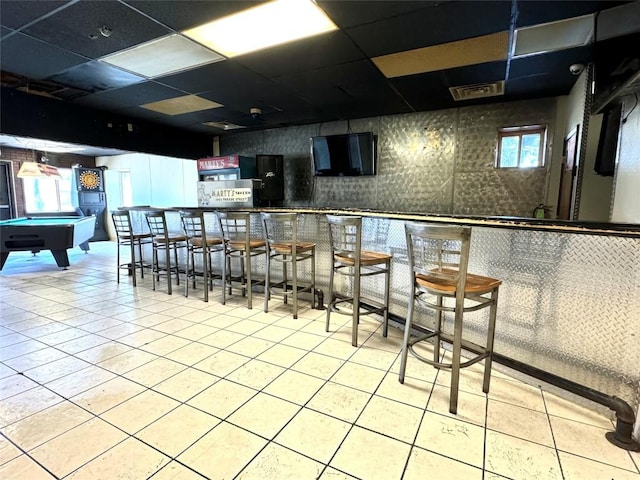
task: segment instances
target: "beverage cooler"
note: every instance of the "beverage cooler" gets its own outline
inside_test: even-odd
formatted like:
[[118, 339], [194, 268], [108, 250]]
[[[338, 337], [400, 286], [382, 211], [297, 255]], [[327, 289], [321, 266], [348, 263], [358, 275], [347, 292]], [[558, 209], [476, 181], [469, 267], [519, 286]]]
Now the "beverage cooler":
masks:
[[248, 179], [257, 178], [256, 160], [252, 157], [241, 156], [237, 154], [224, 156], [203, 158], [197, 160], [197, 168], [200, 181], [222, 181]]

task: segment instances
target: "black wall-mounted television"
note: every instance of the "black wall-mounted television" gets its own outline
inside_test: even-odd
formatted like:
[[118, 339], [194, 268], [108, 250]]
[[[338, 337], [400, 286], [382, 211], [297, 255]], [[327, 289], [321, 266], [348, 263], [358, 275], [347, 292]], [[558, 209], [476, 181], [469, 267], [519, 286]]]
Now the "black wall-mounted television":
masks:
[[315, 176], [360, 176], [376, 174], [376, 138], [372, 132], [364, 132], [338, 135], [311, 137], [311, 155], [313, 172]]

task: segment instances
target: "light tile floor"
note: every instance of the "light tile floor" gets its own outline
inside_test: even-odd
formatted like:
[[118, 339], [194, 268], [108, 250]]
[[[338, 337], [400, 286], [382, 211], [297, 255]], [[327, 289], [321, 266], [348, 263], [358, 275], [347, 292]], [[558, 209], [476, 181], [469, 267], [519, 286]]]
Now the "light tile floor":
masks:
[[233, 296], [225, 307], [220, 304], [215, 290], [206, 304], [201, 298], [201, 286], [186, 299], [178, 286], [171, 297], [161, 288], [153, 293], [149, 276], [134, 289], [125, 275], [120, 286], [115, 281], [114, 243], [92, 243], [89, 255], [71, 249], [71, 268], [59, 270], [48, 251], [33, 257], [28, 253], [12, 253], [0, 275], [0, 478], [26, 480], [54, 478], [77, 479], [197, 479], [201, 478], [284, 479], [549, 479], [640, 480], [640, 454], [626, 452], [609, 444], [603, 435], [612, 429], [612, 420], [494, 370], [490, 395], [482, 395], [480, 365], [463, 371], [458, 415], [448, 414], [448, 374], [410, 359], [405, 385], [397, 382], [401, 332], [391, 327], [387, 340], [381, 337], [379, 325], [374, 319], [362, 319], [359, 349], [351, 347], [349, 318], [332, 315], [332, 332], [324, 332], [324, 312], [306, 308], [295, 321], [281, 302], [272, 300], [269, 314], [262, 313], [259, 295], [253, 310], [246, 309], [244, 299]]

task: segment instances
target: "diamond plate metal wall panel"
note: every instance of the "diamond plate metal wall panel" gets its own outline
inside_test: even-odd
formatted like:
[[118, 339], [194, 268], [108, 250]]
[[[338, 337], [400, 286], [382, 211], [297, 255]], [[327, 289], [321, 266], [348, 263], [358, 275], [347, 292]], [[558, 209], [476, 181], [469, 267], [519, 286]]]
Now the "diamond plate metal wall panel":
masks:
[[[637, 408], [640, 403], [640, 350], [637, 339], [640, 335], [640, 239], [482, 227], [473, 227], [469, 271], [502, 280], [498, 310], [495, 351], [499, 353], [603, 392], [621, 397]], [[404, 221], [363, 217], [363, 247], [393, 254], [391, 277], [391, 311], [404, 319], [410, 295], [410, 276], [406, 254]], [[316, 282], [319, 288], [327, 293], [330, 256], [328, 248], [328, 228], [324, 215], [301, 215], [304, 234], [318, 242]], [[472, 341], [484, 343], [488, 312], [481, 311], [465, 316], [465, 335]], [[383, 287], [379, 280], [363, 282], [362, 293], [364, 297], [379, 298]], [[418, 324], [433, 326], [433, 317], [418, 309], [415, 319]], [[452, 327], [452, 318], [447, 314], [444, 325]], [[346, 283], [340, 288], [350, 288]]]
[[380, 165], [378, 179], [378, 208], [391, 211], [450, 213], [452, 209], [453, 177], [456, 110], [443, 110], [439, 111], [384, 117], [382, 123], [381, 138], [379, 144]]
[[498, 129], [505, 127], [521, 126], [542, 124], [548, 126], [548, 131], [553, 133], [555, 112], [555, 99], [534, 100], [468, 107], [459, 109], [459, 115], [456, 134], [456, 172], [481, 171], [492, 170], [494, 165], [498, 135]]
[[[496, 352], [605, 393], [620, 397], [637, 409], [640, 404], [640, 284], [640, 239], [620, 237], [489, 227], [474, 227], [472, 233], [469, 272], [502, 279], [498, 308], [495, 344]], [[405, 319], [411, 290], [403, 221], [363, 216], [363, 248], [392, 254], [390, 311]], [[300, 240], [316, 242], [316, 285], [327, 296], [331, 263], [326, 215], [321, 214], [299, 214], [298, 230]], [[481, 311], [465, 316], [465, 336], [478, 343], [484, 343], [488, 312]], [[362, 283], [362, 295], [367, 298], [380, 298], [383, 291], [382, 279], [368, 279]], [[433, 314], [418, 309], [414, 320], [418, 325], [433, 326]], [[252, 217], [252, 236], [259, 238], [262, 234], [260, 216], [256, 212]], [[213, 213], [207, 211], [205, 220], [212, 235], [219, 235]], [[253, 271], [259, 278], [264, 276], [264, 258], [254, 262]], [[179, 225], [178, 212], [167, 212], [168, 223], [172, 229]], [[309, 265], [301, 265], [300, 275], [306, 279], [310, 273]], [[140, 223], [143, 212], [132, 212], [135, 224]], [[220, 268], [221, 256], [214, 256], [214, 268]], [[452, 327], [452, 317], [445, 314], [445, 326]], [[338, 287], [345, 289], [351, 287], [343, 278]]]
[[[262, 153], [285, 155], [285, 205], [344, 208], [365, 208], [393, 211], [453, 214], [528, 216], [544, 200], [547, 168], [523, 172], [498, 172], [493, 168], [498, 128], [508, 126], [547, 124], [552, 135], [556, 106], [554, 98], [390, 116], [369, 118], [234, 134], [221, 138], [221, 153], [252, 156]], [[373, 131], [378, 137], [378, 168], [376, 176], [364, 178], [312, 177], [309, 137], [320, 135], [340, 134], [347, 132]]]
[[495, 211], [508, 212], [513, 216], [532, 217], [534, 208], [544, 201], [544, 192], [546, 176], [546, 169], [533, 169], [525, 170], [513, 169], [505, 170], [491, 169], [491, 170], [471, 172], [460, 172], [455, 174], [455, 190], [453, 196], [453, 211], [458, 214], [475, 215], [494, 215]]
[[310, 155], [310, 137], [317, 134], [317, 126], [308, 125], [281, 129], [275, 129], [265, 132], [264, 140], [261, 153], [268, 154], [282, 154], [284, 158], [284, 178], [285, 204], [299, 206], [309, 205], [312, 193], [313, 180]]
[[471, 257], [479, 271], [502, 280], [496, 340], [496, 351], [598, 390], [620, 397], [639, 406], [638, 385], [640, 381], [640, 350], [637, 339], [640, 334], [640, 274], [640, 243], [639, 239], [483, 228], [475, 228], [472, 239]]

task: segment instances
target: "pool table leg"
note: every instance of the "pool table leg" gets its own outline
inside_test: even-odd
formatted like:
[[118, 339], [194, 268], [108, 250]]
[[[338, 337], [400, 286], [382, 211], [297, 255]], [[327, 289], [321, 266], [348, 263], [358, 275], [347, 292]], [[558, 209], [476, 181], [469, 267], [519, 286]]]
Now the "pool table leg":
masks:
[[7, 259], [10, 252], [0, 252], [0, 269], [1, 271]]
[[90, 250], [88, 241], [86, 241], [79, 244], [80, 248], [85, 252], [85, 254]]
[[58, 266], [67, 269], [70, 265], [68, 257], [67, 251], [68, 250], [65, 249], [61, 250], [51, 250], [52, 253], [55, 259]]

